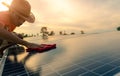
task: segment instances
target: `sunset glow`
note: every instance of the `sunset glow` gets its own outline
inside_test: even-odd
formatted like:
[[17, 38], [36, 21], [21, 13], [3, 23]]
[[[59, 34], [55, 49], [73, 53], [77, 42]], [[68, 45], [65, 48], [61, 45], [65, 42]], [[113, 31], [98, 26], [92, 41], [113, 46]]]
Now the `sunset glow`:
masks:
[[0, 11], [4, 11], [9, 10], [7, 9], [9, 8], [2, 4], [2, 2], [8, 3], [6, 4], [10, 5], [12, 1], [12, 0], [0, 0]]
[[[21, 27], [16, 29], [15, 31], [20, 32], [31, 33], [32, 31], [28, 29], [35, 29], [35, 32], [38, 32], [42, 26], [46, 26], [49, 28], [54, 29], [58, 31], [59, 30], [73, 30], [80, 32], [78, 31], [83, 30], [87, 32], [99, 32], [108, 31], [112, 31], [116, 30], [116, 27], [120, 25], [120, 14], [119, 16], [120, 10], [120, 5], [119, 7], [120, 0], [85, 0], [28, 0], [28, 1], [31, 5], [32, 12], [33, 12], [36, 18], [35, 23], [31, 24], [30, 24], [26, 22]], [[1, 2], [4, 2], [10, 5], [10, 4], [12, 0], [0, 0], [0, 7], [0, 11], [7, 10], [9, 9], [5, 6], [1, 4]]]

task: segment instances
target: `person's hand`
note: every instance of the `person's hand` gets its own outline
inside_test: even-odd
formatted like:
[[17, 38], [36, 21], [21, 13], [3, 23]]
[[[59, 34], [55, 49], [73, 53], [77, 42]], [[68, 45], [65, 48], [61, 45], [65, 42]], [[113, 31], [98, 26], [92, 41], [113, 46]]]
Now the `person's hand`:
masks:
[[24, 38], [22, 34], [17, 34], [18, 37], [22, 39]]
[[28, 48], [39, 48], [44, 46], [37, 44], [33, 43], [29, 43], [25, 46]]

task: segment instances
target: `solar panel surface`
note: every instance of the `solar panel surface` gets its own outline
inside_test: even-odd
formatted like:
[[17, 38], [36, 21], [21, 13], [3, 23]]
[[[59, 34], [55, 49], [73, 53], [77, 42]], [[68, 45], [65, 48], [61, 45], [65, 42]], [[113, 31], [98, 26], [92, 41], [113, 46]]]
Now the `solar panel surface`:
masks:
[[39, 53], [33, 52], [35, 53], [29, 52], [24, 52], [26, 51], [17, 54], [9, 55], [6, 61], [7, 62], [5, 65], [3, 73], [3, 76], [113, 76], [118, 73], [120, 72], [120, 49], [117, 45], [120, 45], [119, 41], [120, 37], [118, 35], [119, 33], [116, 34], [116, 32], [114, 33], [97, 34], [91, 35], [86, 35], [82, 36], [74, 37], [69, 38], [69, 37], [56, 40], [47, 41], [46, 43], [55, 43], [57, 44], [57, 48], [43, 53]]

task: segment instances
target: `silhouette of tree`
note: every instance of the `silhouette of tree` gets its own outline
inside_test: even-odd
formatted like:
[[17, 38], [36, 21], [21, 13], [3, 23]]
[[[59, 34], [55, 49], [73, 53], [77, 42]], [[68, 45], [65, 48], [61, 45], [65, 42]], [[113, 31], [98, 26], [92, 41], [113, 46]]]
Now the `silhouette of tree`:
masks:
[[69, 34], [73, 35], [76, 33], [73, 32]]
[[35, 34], [38, 36], [39, 36], [39, 33]]
[[65, 30], [63, 35], [67, 35], [66, 31]]
[[51, 36], [55, 35], [55, 32], [53, 31], [52, 30], [49, 34], [49, 36]]
[[42, 33], [42, 35], [43, 39], [47, 39], [48, 37], [48, 33], [50, 32], [47, 31], [47, 27], [42, 27], [40, 33]]
[[79, 31], [82, 33], [80, 34], [85, 34], [83, 30]]
[[28, 34], [24, 34], [23, 38], [24, 37], [28, 37]]
[[120, 25], [118, 28], [117, 26], [117, 31], [120, 31]]
[[63, 32], [61, 31], [58, 33], [61, 35], [63, 35]]

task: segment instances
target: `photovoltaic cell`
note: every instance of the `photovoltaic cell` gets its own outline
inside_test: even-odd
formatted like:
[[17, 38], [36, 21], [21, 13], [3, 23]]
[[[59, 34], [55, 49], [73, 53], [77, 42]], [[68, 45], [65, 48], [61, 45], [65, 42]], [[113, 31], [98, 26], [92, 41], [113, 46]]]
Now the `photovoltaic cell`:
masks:
[[[52, 41], [49, 43], [55, 43], [57, 44], [57, 48], [44, 53], [32, 53], [24, 52], [19, 54], [16, 50], [16, 52], [11, 52], [14, 54], [9, 54], [6, 60], [2, 75], [5, 76], [44, 76], [113, 76], [118, 73], [120, 72], [120, 51], [117, 49], [120, 49], [120, 48], [116, 49], [116, 48], [111, 46], [114, 44], [114, 45], [117, 43], [106, 45], [107, 41], [106, 44], [104, 39], [104, 42], [100, 41], [101, 43], [101, 45], [99, 45], [100, 43], [97, 43], [98, 38], [97, 40], [96, 38], [96, 45], [90, 45], [94, 43], [89, 43], [79, 44], [87, 39], [86, 38], [76, 37], [78, 38], [73, 38], [55, 41], [52, 42]], [[11, 60], [10, 56], [14, 56], [17, 58], [12, 59]], [[111, 47], [115, 50], [110, 50], [111, 48]], [[21, 62], [19, 59], [22, 57]], [[101, 48], [102, 49], [97, 49], [97, 48]], [[89, 40], [88, 42], [90, 42]], [[120, 44], [119, 42], [118, 44]]]
[[[8, 55], [5, 62], [3, 70], [2, 76], [15, 76], [23, 74], [26, 76], [27, 76], [27, 73], [25, 69], [24, 65], [25, 64], [19, 63], [16, 61], [12, 61], [9, 59], [9, 55]], [[17, 49], [17, 47], [13, 47], [16, 48]], [[12, 50], [7, 50], [10, 51]], [[14, 51], [14, 50], [13, 49], [13, 51]], [[16, 51], [17, 51], [18, 50], [16, 50]]]

